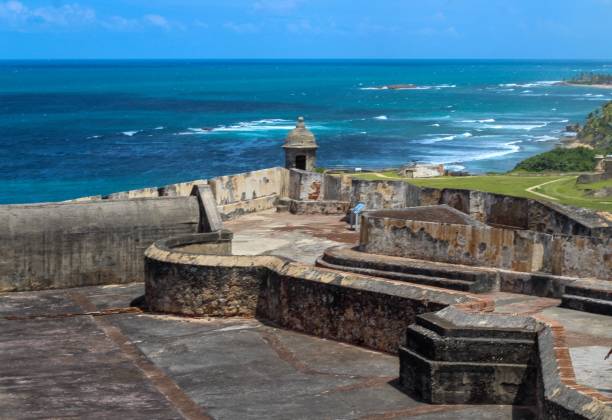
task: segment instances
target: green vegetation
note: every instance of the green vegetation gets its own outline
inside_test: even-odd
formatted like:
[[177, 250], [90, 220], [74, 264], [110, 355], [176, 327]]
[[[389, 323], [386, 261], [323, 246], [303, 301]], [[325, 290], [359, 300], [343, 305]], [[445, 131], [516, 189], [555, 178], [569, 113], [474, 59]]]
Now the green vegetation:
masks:
[[558, 202], [570, 205], [608, 211], [612, 211], [612, 197], [604, 198], [596, 198], [586, 195], [587, 190], [595, 190], [607, 187], [612, 187], [612, 179], [591, 184], [576, 184], [576, 177], [570, 176], [534, 189], [534, 191], [551, 197], [557, 198]]
[[517, 164], [513, 171], [540, 172], [546, 171], [567, 172], [582, 172], [593, 171], [595, 164], [595, 151], [591, 149], [583, 147], [578, 147], [574, 148], [557, 148], [550, 151], [539, 154], [526, 159]]
[[587, 121], [578, 133], [577, 138], [579, 142], [601, 150], [603, 152], [612, 152], [612, 100], [603, 105], [601, 110], [596, 110], [589, 115]]
[[457, 177], [443, 177], [414, 179], [401, 177], [394, 171], [378, 173], [359, 173], [351, 174], [353, 178], [368, 180], [401, 180], [421, 187], [467, 189], [555, 202], [562, 204], [571, 205], [599, 210], [612, 211], [612, 198], [597, 198], [585, 195], [587, 189], [598, 189], [611, 186], [612, 181], [605, 181], [594, 184], [576, 184], [577, 175], [569, 174], [548, 174], [544, 175], [521, 173], [514, 173], [502, 175], [492, 175]]
[[572, 84], [597, 85], [612, 85], [612, 74], [603, 74], [588, 72], [583, 72], [576, 77], [568, 80], [565, 82]]
[[539, 172], [551, 171], [558, 172], [578, 172], [593, 171], [595, 163], [594, 156], [598, 154], [606, 155], [612, 153], [612, 100], [589, 115], [586, 122], [577, 133], [576, 142], [588, 147], [559, 148], [534, 156], [522, 161], [515, 167], [514, 171]]

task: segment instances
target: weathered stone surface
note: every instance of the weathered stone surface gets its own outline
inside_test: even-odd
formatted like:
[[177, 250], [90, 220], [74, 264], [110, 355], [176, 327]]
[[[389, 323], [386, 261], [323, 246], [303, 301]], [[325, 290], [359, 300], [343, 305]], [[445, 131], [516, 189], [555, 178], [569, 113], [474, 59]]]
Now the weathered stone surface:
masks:
[[290, 191], [289, 198], [300, 201], [313, 200], [318, 200], [323, 198], [323, 181], [324, 175], [321, 173], [310, 172], [302, 170], [292, 169], [290, 172]]
[[381, 212], [366, 212], [363, 217], [361, 231], [360, 248], [366, 252], [450, 263], [492, 267], [516, 271], [549, 273], [560, 276], [579, 276], [612, 279], [612, 237], [604, 238], [561, 235], [548, 235], [543, 233], [521, 230], [494, 228], [451, 218], [447, 224], [444, 219], [439, 223], [419, 220], [418, 207], [410, 210], [389, 213]]
[[356, 273], [405, 281], [413, 283], [479, 293], [496, 290], [498, 289], [498, 274], [496, 270], [478, 267], [462, 266], [407, 258], [373, 254], [362, 252], [349, 246], [338, 246], [326, 249], [322, 257], [317, 260], [317, 265], [338, 270], [356, 272]]
[[478, 298], [467, 294], [427, 288], [400, 282], [356, 276], [313, 268], [276, 257], [254, 256], [216, 256], [190, 255], [169, 249], [158, 243], [146, 251], [146, 290], [147, 304], [152, 310], [186, 315], [245, 316], [258, 316], [288, 328], [392, 353], [396, 353], [405, 330], [418, 314], [437, 310], [454, 303], [478, 302]]
[[194, 186], [191, 194], [197, 197], [200, 210], [200, 225], [198, 231], [201, 232], [215, 232], [223, 229], [223, 225], [222, 218], [218, 210], [216, 202], [210, 186], [207, 184], [198, 184]]
[[219, 206], [271, 196], [283, 197], [288, 195], [288, 172], [285, 168], [277, 167], [255, 171], [232, 175], [216, 177], [208, 180], [214, 194], [216, 201]]
[[353, 206], [359, 202], [365, 203], [367, 209], [400, 208], [406, 207], [406, 194], [407, 184], [402, 181], [366, 181], [354, 179], [352, 182], [352, 188], [351, 205]]
[[322, 214], [324, 215], [329, 214], [346, 215], [350, 209], [350, 203], [347, 201], [331, 201], [327, 200], [311, 201], [291, 200], [289, 206], [289, 211], [293, 214]]
[[144, 276], [143, 252], [153, 241], [170, 236], [197, 231], [200, 219], [197, 199], [193, 197], [122, 200], [107, 200], [73, 203], [0, 206], [0, 291], [20, 291], [142, 281]]

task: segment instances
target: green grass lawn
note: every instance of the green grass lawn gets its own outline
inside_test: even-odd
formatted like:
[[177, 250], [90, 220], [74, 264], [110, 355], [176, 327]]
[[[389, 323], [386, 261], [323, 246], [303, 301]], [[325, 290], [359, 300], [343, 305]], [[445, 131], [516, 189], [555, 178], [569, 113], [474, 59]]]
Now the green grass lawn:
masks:
[[378, 174], [372, 173], [351, 174], [354, 178], [369, 180], [401, 180], [421, 187], [442, 188], [470, 189], [513, 196], [531, 198], [545, 201], [546, 198], [528, 191], [526, 189], [551, 181], [556, 181], [533, 190], [534, 191], [557, 199], [557, 203], [608, 211], [612, 211], [612, 198], [597, 198], [585, 196], [585, 189], [597, 189], [612, 185], [612, 181], [605, 181], [601, 183], [576, 185], [576, 175], [564, 175], [554, 174], [540, 175], [524, 173], [514, 174], [458, 177], [444, 177], [413, 179], [400, 177], [396, 172], [391, 171]]

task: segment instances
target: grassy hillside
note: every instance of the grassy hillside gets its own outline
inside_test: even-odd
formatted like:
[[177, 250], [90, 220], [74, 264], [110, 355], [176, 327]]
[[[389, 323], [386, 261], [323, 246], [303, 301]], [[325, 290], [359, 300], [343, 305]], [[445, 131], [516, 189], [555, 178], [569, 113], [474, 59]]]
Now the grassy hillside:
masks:
[[584, 125], [578, 130], [576, 141], [590, 147], [562, 148], [557, 148], [548, 152], [542, 153], [524, 160], [515, 167], [514, 171], [537, 172], [585, 172], [593, 170], [595, 164], [594, 155], [599, 154], [606, 155], [612, 153], [612, 100], [589, 115]]
[[558, 148], [530, 157], [518, 163], [513, 171], [538, 172], [550, 171], [561, 172], [584, 172], [593, 171], [595, 164], [595, 158], [596, 153], [594, 150], [582, 147], [568, 149]]
[[595, 111], [589, 115], [586, 122], [577, 134], [577, 140], [594, 148], [606, 151], [612, 151], [612, 101], [611, 101], [603, 105], [601, 109]]

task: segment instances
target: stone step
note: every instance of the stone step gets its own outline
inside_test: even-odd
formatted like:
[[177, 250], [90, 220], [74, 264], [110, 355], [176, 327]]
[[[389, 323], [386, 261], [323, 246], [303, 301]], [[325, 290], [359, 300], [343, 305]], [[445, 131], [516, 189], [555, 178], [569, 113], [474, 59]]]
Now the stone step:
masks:
[[612, 290], [607, 290], [596, 288], [597, 286], [593, 287], [583, 286], [567, 285], [564, 291], [564, 294], [568, 295], [585, 297], [590, 298], [601, 300], [610, 301], [612, 304]]
[[560, 307], [587, 312], [612, 316], [612, 301], [610, 300], [596, 299], [596, 298], [567, 294], [563, 294]]
[[469, 281], [421, 275], [379, 270], [341, 265], [338, 265], [327, 262], [324, 258], [319, 258], [316, 262], [317, 266], [342, 271], [347, 271], [377, 277], [379, 277], [423, 285], [468, 292], [472, 289], [473, 283]]
[[332, 248], [325, 251], [323, 258], [328, 262], [337, 265], [347, 265], [355, 267], [394, 272], [419, 275], [430, 277], [445, 278], [473, 282], [486, 281], [487, 278], [496, 275], [490, 271], [485, 271], [466, 266], [443, 263], [435, 263], [427, 261], [398, 257], [383, 256], [361, 252], [354, 250]]

